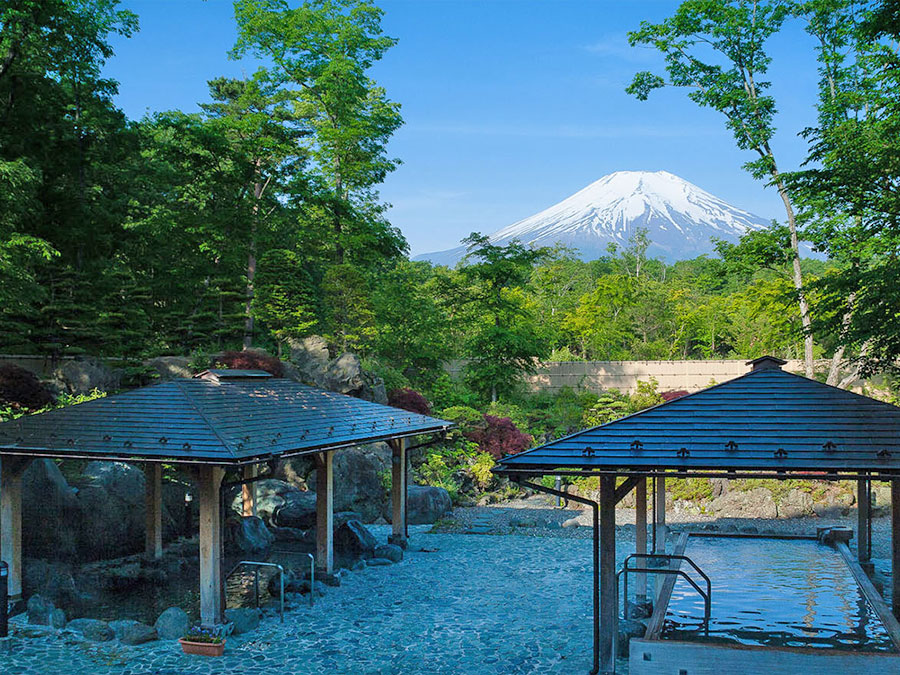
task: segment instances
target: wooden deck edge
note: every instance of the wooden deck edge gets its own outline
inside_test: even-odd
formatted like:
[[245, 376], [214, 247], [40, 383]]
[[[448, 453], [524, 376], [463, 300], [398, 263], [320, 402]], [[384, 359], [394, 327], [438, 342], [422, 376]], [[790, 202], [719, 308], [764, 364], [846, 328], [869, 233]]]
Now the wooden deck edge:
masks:
[[896, 650], [900, 652], [900, 623], [894, 616], [891, 610], [868, 576], [862, 568], [845, 542], [836, 542], [835, 547], [841, 555], [851, 572], [865, 598], [875, 611], [888, 634]]
[[[657, 640], [661, 632], [673, 589], [678, 577], [674, 575], [666, 575], [657, 597], [653, 613], [647, 625], [644, 640]], [[683, 555], [687, 544], [690, 533], [683, 532], [677, 541], [673, 550], [673, 555]], [[670, 562], [670, 569], [676, 570], [680, 568], [682, 561], [677, 559]]]

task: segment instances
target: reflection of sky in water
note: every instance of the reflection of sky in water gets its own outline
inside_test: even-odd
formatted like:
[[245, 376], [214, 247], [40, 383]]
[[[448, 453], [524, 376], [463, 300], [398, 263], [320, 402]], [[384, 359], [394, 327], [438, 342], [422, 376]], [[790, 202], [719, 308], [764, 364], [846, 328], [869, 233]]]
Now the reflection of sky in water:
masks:
[[686, 552], [712, 579], [712, 614], [708, 638], [702, 630], [703, 601], [685, 580], [677, 580], [669, 607], [664, 634], [666, 638], [791, 647], [828, 647], [849, 650], [893, 650], [890, 639], [874, 612], [868, 605], [840, 554], [829, 547], [810, 541], [792, 541], [769, 539], [709, 539], [691, 537]]

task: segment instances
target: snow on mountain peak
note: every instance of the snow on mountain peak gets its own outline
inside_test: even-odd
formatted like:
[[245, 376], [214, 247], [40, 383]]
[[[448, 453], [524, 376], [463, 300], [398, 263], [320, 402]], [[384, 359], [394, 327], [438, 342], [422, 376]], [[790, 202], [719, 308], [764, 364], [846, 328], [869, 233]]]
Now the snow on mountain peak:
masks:
[[[651, 244], [648, 253], [671, 262], [713, 252], [712, 238], [735, 241], [748, 230], [764, 229], [769, 224], [765, 219], [730, 205], [695, 185], [667, 171], [618, 171], [603, 177], [560, 202], [534, 215], [505, 227], [489, 236], [493, 243], [504, 244], [514, 239], [538, 246], [549, 246], [559, 243], [578, 250], [582, 258], [591, 259], [604, 255], [609, 244], [624, 245], [635, 230], [646, 227]], [[465, 252], [462, 246], [451, 250], [418, 256], [440, 264], [455, 264]]]

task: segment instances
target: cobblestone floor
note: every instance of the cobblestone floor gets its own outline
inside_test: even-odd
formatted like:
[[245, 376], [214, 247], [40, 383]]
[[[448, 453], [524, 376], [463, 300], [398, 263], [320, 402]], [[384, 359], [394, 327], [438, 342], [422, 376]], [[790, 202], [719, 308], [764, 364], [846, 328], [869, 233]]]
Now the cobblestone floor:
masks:
[[[427, 528], [413, 528], [410, 550], [402, 562], [390, 567], [372, 567], [350, 573], [311, 608], [304, 605], [292, 610], [281, 625], [277, 617], [264, 619], [257, 632], [228, 638], [225, 656], [217, 659], [183, 655], [177, 642], [157, 642], [130, 648], [113, 643], [88, 643], [65, 631], [38, 638], [15, 638], [11, 655], [0, 654], [0, 673], [22, 675], [130, 675], [135, 674], [175, 675], [325, 673], [367, 674], [414, 673], [483, 674], [569, 673], [587, 672], [591, 666], [590, 593], [590, 540], [577, 539], [426, 533]], [[625, 556], [629, 542], [623, 540], [619, 556]], [[387, 530], [372, 528], [382, 540]]]

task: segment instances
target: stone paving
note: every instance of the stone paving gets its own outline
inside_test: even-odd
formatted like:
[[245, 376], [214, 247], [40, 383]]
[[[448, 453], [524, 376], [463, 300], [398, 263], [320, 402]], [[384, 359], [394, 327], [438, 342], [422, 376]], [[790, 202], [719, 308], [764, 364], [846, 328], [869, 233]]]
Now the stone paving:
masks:
[[[15, 637], [11, 654], [0, 654], [0, 673], [22, 675], [211, 675], [215, 674], [272, 675], [292, 673], [365, 674], [414, 674], [419, 673], [480, 674], [583, 673], [591, 668], [590, 541], [582, 539], [428, 533], [426, 526], [411, 528], [411, 545], [403, 562], [389, 567], [368, 567], [344, 576], [341, 587], [329, 588], [312, 609], [303, 603], [288, 613], [282, 625], [276, 616], [264, 619], [258, 631], [228, 638], [225, 656], [216, 658], [183, 655], [177, 642], [156, 642], [130, 648], [114, 643], [87, 643], [66, 630], [35, 638]], [[634, 545], [624, 536], [619, 552], [620, 559]], [[373, 528], [379, 539], [385, 539], [389, 528]], [[23, 630], [22, 617], [16, 617], [15, 631]]]

